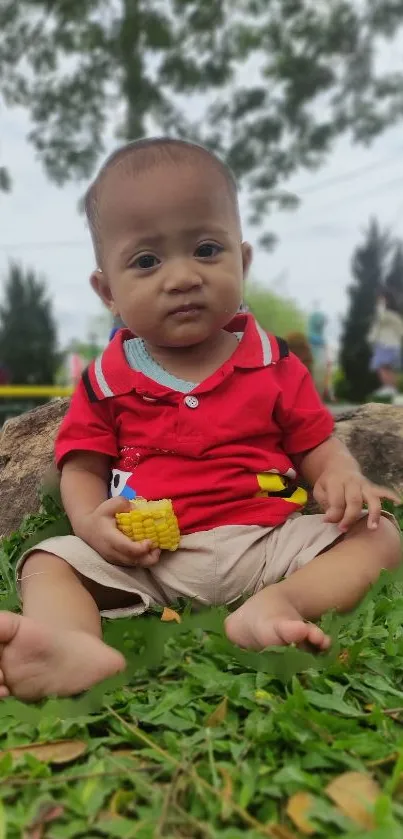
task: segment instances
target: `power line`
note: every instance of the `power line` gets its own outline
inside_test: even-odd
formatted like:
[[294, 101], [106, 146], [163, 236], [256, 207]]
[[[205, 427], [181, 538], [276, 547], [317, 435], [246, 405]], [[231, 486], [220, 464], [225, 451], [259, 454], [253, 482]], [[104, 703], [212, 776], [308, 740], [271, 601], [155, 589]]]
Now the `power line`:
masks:
[[399, 151], [390, 156], [386, 157], [379, 161], [374, 162], [342, 174], [330, 177], [321, 181], [317, 184], [315, 184], [310, 187], [304, 188], [297, 190], [298, 194], [303, 196], [315, 193], [321, 191], [329, 186], [336, 185], [354, 180], [358, 178], [363, 174], [367, 172], [379, 169], [386, 165], [393, 162], [394, 159], [401, 157], [401, 149]]
[[399, 176], [393, 176], [395, 177], [381, 184], [374, 185], [369, 189], [353, 194], [345, 196], [341, 196], [327, 203], [319, 205], [316, 209], [319, 210], [328, 209], [341, 204], [345, 204], [354, 202], [374, 193], [385, 191], [392, 187], [396, 187], [402, 184], [403, 175], [399, 173]]
[[[72, 240], [70, 241], [21, 242], [7, 243], [0, 243], [0, 251], [25, 250], [46, 250], [70, 247], [78, 248], [91, 246], [89, 240]], [[328, 186], [350, 181], [361, 177], [363, 173], [375, 170], [382, 167], [383, 163], [379, 161], [376, 163], [369, 164], [351, 172], [323, 180], [318, 184], [304, 190], [298, 190], [298, 194], [303, 196], [320, 191]], [[319, 206], [318, 209], [326, 209], [347, 201], [351, 202], [376, 192], [395, 185], [401, 181], [396, 177], [387, 181], [382, 184], [376, 185], [365, 191], [340, 197], [328, 203]], [[395, 157], [400, 156], [400, 153], [393, 156], [387, 160], [392, 161]], [[403, 207], [399, 207], [398, 212], [399, 216]]]

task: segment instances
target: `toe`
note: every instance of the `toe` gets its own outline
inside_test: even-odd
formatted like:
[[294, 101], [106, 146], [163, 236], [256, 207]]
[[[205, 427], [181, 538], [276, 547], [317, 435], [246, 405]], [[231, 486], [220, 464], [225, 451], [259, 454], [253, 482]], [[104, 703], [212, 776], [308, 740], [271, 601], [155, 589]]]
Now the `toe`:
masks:
[[6, 685], [2, 684], [1, 686], [0, 684], [0, 699], [6, 698], [10, 696], [10, 692]]
[[2, 646], [6, 645], [12, 641], [16, 634], [20, 625], [22, 619], [21, 616], [13, 613], [4, 611], [5, 612], [0, 612], [0, 645]]

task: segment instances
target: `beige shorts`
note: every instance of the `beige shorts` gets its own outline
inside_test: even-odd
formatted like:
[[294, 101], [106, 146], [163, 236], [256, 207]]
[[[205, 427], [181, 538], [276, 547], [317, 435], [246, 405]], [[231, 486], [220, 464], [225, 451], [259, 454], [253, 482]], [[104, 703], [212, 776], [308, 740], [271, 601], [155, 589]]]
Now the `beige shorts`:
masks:
[[[179, 598], [192, 599], [203, 605], [233, 604], [241, 597], [254, 594], [262, 588], [290, 575], [309, 562], [342, 537], [336, 525], [325, 523], [322, 515], [306, 515], [294, 514], [281, 527], [265, 528], [258, 526], [227, 526], [182, 537], [180, 547], [175, 553], [163, 552], [158, 564], [148, 569], [118, 566], [109, 563], [83, 541], [72, 535], [48, 539], [32, 548], [21, 557], [17, 566], [17, 583], [21, 578], [24, 562], [33, 551], [41, 550], [62, 558], [84, 577], [108, 591], [108, 609], [101, 608], [101, 614], [110, 618], [115, 618], [141, 614], [151, 606], [172, 604]], [[122, 603], [122, 593], [126, 593], [125, 606], [117, 605]], [[113, 600], [116, 591], [116, 608]]]

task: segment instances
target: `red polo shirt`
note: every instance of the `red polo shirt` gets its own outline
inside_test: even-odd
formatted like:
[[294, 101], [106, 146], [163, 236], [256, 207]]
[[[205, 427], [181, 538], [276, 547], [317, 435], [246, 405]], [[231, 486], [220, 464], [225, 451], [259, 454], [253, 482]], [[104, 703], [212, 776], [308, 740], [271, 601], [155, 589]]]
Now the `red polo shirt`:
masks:
[[266, 334], [251, 315], [238, 315], [228, 327], [229, 331], [243, 332], [243, 337], [230, 359], [211, 376], [188, 394], [175, 391], [130, 368], [124, 353], [123, 342], [132, 336], [128, 330], [119, 331], [99, 359], [87, 369], [74, 395], [56, 441], [56, 460], [59, 467], [68, 453], [80, 450], [97, 452], [110, 456], [114, 473], [113, 495], [132, 491], [149, 500], [172, 498], [182, 534], [205, 530], [224, 525], [251, 525], [276, 526], [302, 506], [292, 500], [291, 490], [286, 497], [262, 495], [258, 474], [274, 472], [292, 479], [296, 477], [293, 456], [310, 450], [326, 440], [334, 430], [332, 417], [322, 404], [307, 370], [295, 356], [289, 353], [285, 342]]

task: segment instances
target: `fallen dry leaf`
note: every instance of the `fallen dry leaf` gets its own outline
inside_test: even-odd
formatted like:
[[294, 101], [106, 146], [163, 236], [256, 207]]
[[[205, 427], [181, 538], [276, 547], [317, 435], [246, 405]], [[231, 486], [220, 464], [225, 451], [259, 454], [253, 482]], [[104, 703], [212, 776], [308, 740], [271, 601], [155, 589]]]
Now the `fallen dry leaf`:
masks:
[[82, 755], [87, 751], [87, 746], [86, 742], [78, 740], [67, 740], [63, 741], [56, 741], [49, 743], [36, 743], [14, 747], [0, 752], [0, 758], [10, 753], [13, 758], [23, 757], [26, 754], [32, 755], [41, 761], [57, 765], [65, 764], [73, 761]]
[[340, 664], [348, 664], [349, 662], [350, 656], [349, 651], [345, 649], [346, 650], [342, 650], [338, 656], [338, 660]]
[[298, 792], [289, 799], [286, 810], [287, 815], [303, 835], [312, 836], [317, 831], [313, 824], [309, 821], [309, 812], [312, 808], [314, 801], [313, 797], [309, 793], [303, 792]]
[[117, 758], [130, 759], [138, 762], [139, 758], [134, 749], [116, 749], [112, 751], [113, 758]]
[[372, 810], [375, 803], [381, 792], [380, 788], [374, 779], [368, 775], [356, 772], [348, 772], [339, 776], [328, 785], [325, 790], [330, 799], [334, 802], [342, 813], [347, 816], [357, 825], [363, 828], [373, 829], [376, 826]]
[[222, 724], [226, 718], [228, 709], [228, 702], [227, 697], [225, 697], [219, 704], [216, 708], [206, 719], [205, 726], [211, 728], [216, 727]]
[[178, 623], [178, 624], [181, 623], [181, 617], [176, 611], [171, 609], [167, 607], [164, 607], [161, 617], [161, 621], [166, 622], [172, 622], [174, 621]]
[[297, 839], [296, 835], [286, 827], [282, 825], [270, 825], [270, 832], [273, 838], [274, 839]]
[[372, 760], [367, 762], [367, 768], [374, 768], [383, 766], [396, 761], [400, 755], [396, 752], [394, 752], [382, 758], [376, 760]]
[[229, 818], [231, 814], [232, 810], [232, 803], [233, 785], [231, 776], [227, 769], [223, 767], [220, 767], [220, 772], [223, 778], [224, 783], [222, 788], [220, 797], [222, 804], [221, 812], [221, 816], [224, 820]]
[[64, 808], [63, 806], [51, 804], [47, 805], [45, 804], [40, 809], [34, 820], [29, 827], [25, 828], [23, 835], [23, 839], [42, 839], [47, 824], [48, 824], [56, 820], [62, 816], [64, 812]]

